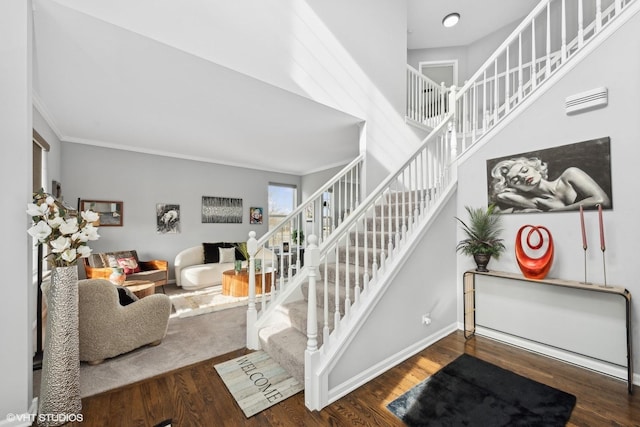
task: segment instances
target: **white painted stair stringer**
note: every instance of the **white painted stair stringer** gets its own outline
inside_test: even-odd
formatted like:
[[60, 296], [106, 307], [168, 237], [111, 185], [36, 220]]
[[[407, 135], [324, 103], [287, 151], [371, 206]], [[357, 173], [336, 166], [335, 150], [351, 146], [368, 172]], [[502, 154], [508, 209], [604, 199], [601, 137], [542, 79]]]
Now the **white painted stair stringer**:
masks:
[[[371, 283], [368, 290], [361, 294], [360, 304], [351, 311], [347, 324], [342, 326], [338, 334], [332, 334], [327, 343], [321, 347], [322, 359], [319, 366], [309, 368], [315, 378], [313, 382], [318, 389], [314, 390], [305, 390], [305, 401], [308, 395], [313, 396], [310, 400], [319, 399], [319, 409], [331, 403], [393, 367], [457, 329], [457, 323], [455, 322], [431, 334], [412, 346], [401, 349], [392, 356], [351, 377], [348, 381], [334, 385], [329, 384], [329, 374], [351, 343], [385, 294], [386, 289], [394, 283], [395, 276], [399, 273], [420, 240], [423, 239], [442, 209], [455, 194], [457, 186], [456, 182], [452, 182], [444, 190], [443, 195], [427, 216], [423, 218], [415, 231], [409, 235], [391, 261], [385, 267], [384, 273], [379, 277], [377, 282]], [[326, 390], [320, 390], [322, 383], [326, 386]]]

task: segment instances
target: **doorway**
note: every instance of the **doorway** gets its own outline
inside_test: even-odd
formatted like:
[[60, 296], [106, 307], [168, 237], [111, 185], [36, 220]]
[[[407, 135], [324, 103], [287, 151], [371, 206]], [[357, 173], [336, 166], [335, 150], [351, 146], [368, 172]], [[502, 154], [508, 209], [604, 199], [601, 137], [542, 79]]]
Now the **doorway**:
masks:
[[454, 84], [458, 87], [458, 60], [442, 60], [440, 61], [423, 61], [419, 62], [419, 71], [433, 81], [439, 84], [444, 82], [446, 88], [450, 88]]

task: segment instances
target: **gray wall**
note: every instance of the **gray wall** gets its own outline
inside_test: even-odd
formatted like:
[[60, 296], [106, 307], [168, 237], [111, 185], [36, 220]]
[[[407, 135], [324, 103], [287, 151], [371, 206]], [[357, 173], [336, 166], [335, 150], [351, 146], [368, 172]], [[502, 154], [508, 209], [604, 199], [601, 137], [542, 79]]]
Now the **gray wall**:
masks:
[[[269, 182], [296, 185], [300, 189], [301, 179], [297, 176], [152, 155], [64, 142], [62, 146], [63, 170], [61, 180], [65, 200], [74, 205], [78, 199], [113, 200], [124, 202], [123, 227], [99, 227], [100, 239], [90, 245], [94, 252], [115, 250], [136, 249], [141, 260], [160, 259], [168, 260], [171, 268], [170, 279], [174, 279], [173, 264], [176, 254], [183, 249], [206, 242], [229, 241], [246, 241], [249, 231], [254, 230], [259, 238], [268, 228], [268, 186]], [[243, 199], [243, 224], [213, 224], [201, 222], [201, 208], [202, 196], [230, 197]], [[180, 234], [157, 234], [155, 210], [158, 203], [180, 204], [181, 230]], [[262, 225], [250, 225], [249, 218], [249, 207], [263, 207], [265, 216]]]
[[[456, 325], [456, 293], [458, 278], [455, 274], [456, 257], [455, 252], [456, 225], [454, 219], [456, 198], [452, 197], [443, 207], [413, 251], [407, 257], [406, 263], [398, 273], [380, 301], [336, 364], [330, 375], [329, 382], [330, 389], [338, 386], [378, 364], [390, 363], [389, 360], [400, 360], [409, 356], [406, 352], [431, 336]], [[422, 314], [431, 313], [432, 323], [428, 326], [421, 324]], [[384, 345], [372, 345], [375, 341]]]
[[[640, 287], [633, 268], [636, 262], [637, 243], [640, 232], [638, 217], [640, 206], [632, 175], [637, 168], [640, 136], [640, 106], [637, 95], [640, 91], [640, 56], [628, 53], [640, 51], [640, 16], [636, 15], [627, 24], [608, 39], [525, 111], [518, 116], [484, 146], [459, 167], [457, 216], [465, 216], [464, 205], [487, 206], [486, 160], [537, 149], [542, 149], [609, 136], [611, 140], [611, 160], [614, 210], [604, 212], [604, 224], [607, 246], [606, 257], [607, 284], [625, 287], [633, 294], [640, 295]], [[519, 273], [513, 252], [515, 237], [518, 229], [524, 224], [543, 225], [550, 229], [555, 243], [555, 260], [548, 277], [579, 281], [584, 279], [584, 264], [578, 211], [553, 213], [505, 215], [504, 220], [507, 253], [498, 261], [492, 260], [489, 265], [490, 269]], [[605, 108], [571, 116], [565, 115], [564, 104], [567, 96], [605, 85], [609, 91], [609, 105]], [[604, 273], [599, 242], [597, 214], [589, 210], [585, 215], [589, 248], [587, 255], [589, 281], [603, 283]], [[458, 276], [475, 265], [469, 257], [458, 256]], [[635, 366], [640, 363], [640, 342], [634, 340]], [[634, 304], [632, 325], [637, 331], [639, 318], [636, 301]], [[599, 346], [598, 341], [592, 341], [593, 346]], [[458, 231], [458, 240], [463, 237]]]

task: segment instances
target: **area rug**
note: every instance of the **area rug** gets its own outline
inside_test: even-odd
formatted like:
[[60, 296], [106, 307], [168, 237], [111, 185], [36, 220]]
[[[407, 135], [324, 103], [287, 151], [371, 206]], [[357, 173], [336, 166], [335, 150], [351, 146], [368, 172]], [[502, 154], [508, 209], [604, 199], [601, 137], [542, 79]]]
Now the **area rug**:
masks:
[[[213, 312], [199, 316], [184, 318], [175, 317], [170, 319], [166, 336], [158, 346], [145, 346], [128, 353], [109, 359], [98, 365], [80, 364], [80, 390], [82, 398], [118, 388], [139, 381], [246, 347], [246, 307], [239, 307], [226, 310]], [[35, 396], [39, 392], [41, 371], [36, 369], [33, 373], [33, 388]]]
[[214, 366], [221, 378], [247, 418], [277, 403], [282, 401], [299, 392], [303, 389], [303, 385], [293, 378], [276, 362], [264, 351], [257, 351], [232, 360], [221, 363]]
[[[248, 297], [237, 297], [222, 295], [222, 286], [218, 285], [200, 290], [182, 294], [171, 295], [170, 298], [175, 310], [176, 316], [182, 318], [195, 316], [216, 311], [223, 310], [248, 304]], [[261, 296], [256, 297], [257, 302], [261, 301]]]
[[430, 426], [565, 426], [576, 403], [575, 396], [529, 379], [464, 353], [451, 363], [392, 402], [386, 407], [409, 427]]

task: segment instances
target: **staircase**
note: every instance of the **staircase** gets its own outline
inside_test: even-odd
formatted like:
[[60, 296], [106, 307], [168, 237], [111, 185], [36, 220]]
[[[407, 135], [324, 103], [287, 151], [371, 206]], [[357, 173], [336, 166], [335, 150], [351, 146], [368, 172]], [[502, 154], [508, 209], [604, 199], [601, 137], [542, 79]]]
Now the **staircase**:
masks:
[[[389, 288], [393, 286], [396, 273], [455, 190], [457, 163], [518, 111], [569, 69], [566, 65], [579, 60], [638, 10], [640, 2], [619, 0], [589, 2], [587, 8], [582, 0], [543, 0], [468, 82], [460, 89], [438, 90], [440, 109], [434, 110], [418, 105], [425, 100], [423, 83], [407, 85], [411, 90], [417, 89], [419, 94], [407, 94], [412, 101], [407, 121], [430, 127], [431, 131], [421, 146], [404, 165], [382, 182], [369, 196], [355, 204], [330, 231], [309, 236], [305, 248], [305, 264], [296, 264], [295, 275], [286, 285], [275, 291], [275, 297], [257, 316], [254, 287], [250, 285], [247, 348], [263, 348], [297, 379], [305, 383], [305, 403], [309, 409], [320, 409], [351, 390], [355, 386], [330, 383], [330, 375], [341, 355], [355, 338], [360, 328]], [[251, 236], [248, 242], [250, 253], [255, 254], [266, 241]], [[379, 361], [378, 374], [384, 372], [392, 362]], [[309, 203], [318, 204], [317, 193]], [[592, 18], [584, 23], [584, 16]]]
[[[358, 301], [363, 290], [363, 285], [369, 282], [378, 265], [386, 259], [385, 251], [394, 247], [393, 241], [401, 234], [403, 225], [407, 224], [411, 218], [406, 213], [415, 206], [405, 200], [411, 195], [396, 193], [387, 197], [384, 204], [375, 205], [375, 216], [367, 218], [361, 229], [351, 229], [346, 235], [344, 244], [336, 246], [335, 260], [325, 263], [318, 278], [324, 285], [316, 288], [314, 305], [317, 309], [316, 329], [324, 332], [317, 336], [317, 345], [321, 346], [328, 335], [335, 329], [335, 325], [347, 314], [353, 302]], [[284, 303], [276, 307], [270, 326], [263, 328], [259, 331], [260, 345], [292, 375], [300, 382], [304, 384], [304, 358], [307, 341], [308, 330], [307, 313], [309, 309], [309, 281], [304, 281], [301, 286], [303, 299]], [[386, 232], [382, 223], [383, 217], [387, 224]], [[390, 206], [385, 219], [383, 210]]]

